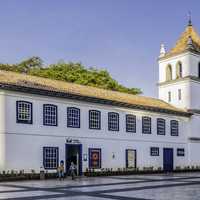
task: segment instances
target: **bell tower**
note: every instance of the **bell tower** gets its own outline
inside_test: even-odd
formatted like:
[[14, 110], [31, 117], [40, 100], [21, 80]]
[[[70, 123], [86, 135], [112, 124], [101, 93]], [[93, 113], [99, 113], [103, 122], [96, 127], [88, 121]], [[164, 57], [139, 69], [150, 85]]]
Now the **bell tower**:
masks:
[[167, 52], [163, 44], [161, 45], [160, 54], [158, 59], [159, 67], [159, 80], [158, 84], [159, 90], [159, 99], [163, 100], [179, 108], [183, 109], [196, 111], [200, 111], [200, 37], [194, 28], [191, 21], [191, 17], [189, 17], [188, 24], [185, 30], [177, 41], [175, 45], [171, 50]]

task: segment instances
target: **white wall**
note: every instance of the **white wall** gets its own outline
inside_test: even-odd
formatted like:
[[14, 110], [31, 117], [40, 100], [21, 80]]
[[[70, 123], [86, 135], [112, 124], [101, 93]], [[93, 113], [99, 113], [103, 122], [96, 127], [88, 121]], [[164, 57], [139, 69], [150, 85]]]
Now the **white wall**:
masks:
[[[185, 80], [174, 82], [168, 84], [160, 85], [159, 88], [159, 99], [161, 99], [179, 108], [186, 109], [195, 109], [200, 110], [200, 100], [199, 102], [200, 96], [200, 82], [194, 80], [188, 79], [186, 80]], [[178, 98], [178, 90], [181, 89], [181, 93], [182, 97], [180, 101]], [[168, 92], [171, 92], [171, 102], [168, 102]]]
[[190, 83], [191, 87], [191, 109], [196, 109], [200, 110], [200, 82], [195, 81], [191, 81], [191, 85]]
[[[125, 167], [125, 149], [137, 149], [137, 163], [138, 167], [149, 166], [163, 166], [162, 153], [163, 155], [162, 149], [165, 147], [174, 147], [174, 166], [187, 165], [188, 163], [187, 142], [188, 118], [164, 114], [142, 111], [122, 108], [111, 106], [106, 106], [72, 101], [65, 99], [52, 98], [34, 95], [29, 95], [21, 93], [6, 92], [6, 121], [7, 121], [5, 133], [6, 133], [6, 169], [12, 169], [39, 170], [42, 164], [42, 146], [59, 146], [60, 160], [65, 160], [65, 142], [68, 137], [80, 140], [83, 145], [83, 153], [88, 154], [88, 148], [93, 147], [102, 149], [102, 167], [104, 168], [108, 167], [112, 168]], [[33, 102], [33, 124], [20, 124], [16, 123], [16, 100], [23, 100]], [[43, 103], [51, 103], [58, 106], [58, 127], [53, 127], [43, 126]], [[74, 106], [81, 109], [81, 128], [68, 128], [66, 125], [66, 108], [69, 106]], [[91, 109], [95, 109], [100, 110], [102, 119], [101, 123], [102, 127], [101, 130], [90, 130], [88, 127], [88, 111]], [[110, 111], [119, 112], [120, 121], [119, 132], [108, 131], [107, 118], [107, 113]], [[127, 133], [125, 127], [125, 115], [129, 113], [137, 115], [137, 133]], [[148, 116], [152, 117], [152, 134], [142, 134], [142, 116]], [[166, 119], [166, 136], [157, 135], [157, 130], [156, 119], [159, 117]], [[175, 119], [179, 121], [179, 137], [170, 136], [170, 120]], [[160, 147], [160, 157], [154, 157], [150, 156], [150, 147]], [[176, 148], [181, 148], [185, 147], [185, 157], [176, 157]], [[88, 168], [88, 162], [83, 162], [84, 169]], [[112, 154], [114, 151], [116, 158], [112, 160]]]
[[[125, 149], [137, 149], [137, 166], [141, 169], [144, 167], [148, 167], [152, 166], [157, 167], [163, 167], [163, 148], [174, 148], [174, 167], [179, 166], [188, 166], [188, 148], [186, 143], [176, 142], [156, 142], [152, 141], [144, 142], [146, 141], [123, 140], [118, 140], [108, 139], [106, 140], [101, 138], [97, 139], [83, 138], [79, 138], [83, 146], [83, 154], [88, 154], [88, 148], [101, 148], [102, 156], [102, 168], [111, 168], [116, 169], [125, 167]], [[43, 164], [43, 155], [42, 150], [43, 146], [50, 146], [59, 147], [59, 160], [65, 160], [65, 137], [48, 137], [21, 135], [14, 135], [8, 134], [6, 142], [6, 170], [24, 170], [29, 173], [33, 168], [39, 173], [40, 168]], [[159, 147], [160, 152], [160, 156], [150, 156], [150, 147]], [[185, 157], [176, 157], [176, 148], [185, 148]], [[88, 167], [88, 161], [83, 161], [83, 171]], [[115, 154], [115, 158], [113, 160], [112, 156], [113, 152]]]
[[192, 167], [192, 165], [195, 166], [200, 166], [200, 155], [199, 157], [200, 146], [199, 148], [200, 144], [199, 142], [192, 141], [188, 144], [189, 150], [189, 163]]
[[[173, 81], [168, 83], [163, 84], [166, 80], [166, 67], [169, 63], [172, 67], [172, 79], [175, 80], [176, 78], [176, 65], [179, 61], [182, 63], [182, 67], [183, 77], [192, 76], [198, 77], [198, 68], [200, 61], [200, 56], [189, 52], [187, 52], [167, 59], [161, 60], [159, 62], [159, 98], [167, 102], [168, 102], [168, 92], [171, 92], [171, 104], [177, 107], [185, 109], [196, 109], [200, 110], [200, 83], [191, 79]], [[189, 160], [188, 165], [200, 165], [200, 159], [198, 153], [200, 150], [200, 143], [197, 141], [191, 141], [188, 139], [188, 156]], [[189, 139], [191, 137], [200, 138], [200, 132], [199, 134], [200, 126], [200, 117], [198, 114], [194, 114], [190, 119], [188, 123], [188, 129], [187, 133]], [[178, 90], [181, 89], [182, 94], [182, 98], [180, 101], [178, 98]]]
[[[200, 100], [199, 102], [200, 94], [200, 86], [199, 82], [191, 80], [192, 79], [183, 80], [179, 80], [163, 84], [166, 80], [166, 68], [169, 63], [172, 67], [172, 79], [175, 80], [176, 78], [176, 64], [180, 61], [182, 64], [182, 73], [183, 77], [192, 76], [198, 77], [198, 68], [200, 60], [200, 56], [187, 52], [167, 59], [161, 60], [159, 62], [159, 99], [161, 99], [167, 102], [168, 102], [168, 92], [171, 92], [172, 96], [172, 100], [169, 103], [177, 107], [185, 109], [200, 109]], [[181, 89], [182, 96], [182, 100], [178, 100], [178, 90]]]
[[182, 64], [183, 72], [182, 70], [183, 76], [186, 76], [190, 74], [190, 68], [189, 70], [190, 62], [189, 55], [187, 54], [181, 54], [181, 55], [170, 58], [169, 58], [162, 60], [159, 61], [159, 83], [165, 82], [166, 80], [166, 69], [169, 64], [171, 65], [172, 69], [172, 79], [176, 79], [176, 64], [179, 62], [183, 63]]
[[190, 76], [198, 76], [198, 65], [200, 61], [200, 56], [189, 52], [185, 52], [187, 53], [180, 54], [176, 56], [165, 59], [161, 59], [159, 62], [159, 83], [165, 82], [166, 80], [166, 68], [169, 63], [172, 67], [172, 78], [173, 80], [176, 79], [176, 64], [180, 61], [182, 64], [182, 71], [183, 77]]
[[[191, 93], [191, 84], [190, 80], [184, 80], [180, 82], [178, 82], [170, 83], [166, 85], [160, 85], [159, 88], [159, 99], [161, 99], [175, 106], [179, 108], [186, 109], [191, 108], [192, 104]], [[178, 92], [179, 88], [181, 91], [181, 100], [178, 99]], [[168, 99], [168, 92], [171, 92], [171, 101], [169, 102]]]
[[5, 107], [6, 109], [5, 102], [6, 104], [5, 96], [3, 91], [0, 91], [0, 169], [4, 169], [5, 167], [5, 158], [6, 160], [5, 153], [6, 153], [5, 146], [6, 139], [5, 132], [6, 121], [5, 118], [6, 112]]

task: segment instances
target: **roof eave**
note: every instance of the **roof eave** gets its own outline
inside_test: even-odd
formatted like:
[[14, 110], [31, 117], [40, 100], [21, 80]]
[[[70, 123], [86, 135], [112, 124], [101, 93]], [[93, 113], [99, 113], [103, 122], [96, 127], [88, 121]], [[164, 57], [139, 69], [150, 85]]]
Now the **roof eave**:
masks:
[[175, 53], [166, 53], [166, 55], [162, 57], [160, 57], [156, 60], [159, 61], [161, 61], [175, 56], [180, 55], [184, 53], [191, 52], [189, 53], [193, 53], [199, 55], [200, 55], [200, 52], [194, 49], [185, 49], [185, 50]]
[[162, 86], [175, 83], [187, 80], [192, 80], [193, 81], [200, 82], [200, 78], [193, 76], [186, 76], [184, 77], [171, 80], [158, 83], [157, 84], [158, 86]]
[[188, 117], [189, 117], [194, 114], [193, 113], [181, 111], [172, 110], [165, 108], [161, 108], [149, 106], [139, 105], [122, 102], [114, 100], [102, 99], [103, 98], [92, 97], [75, 94], [63, 92], [53, 91], [48, 90], [44, 89], [35, 88], [31, 87], [22, 86], [11, 84], [0, 83], [0, 88], [6, 90], [14, 91], [19, 92], [35, 94], [39, 95], [55, 97], [71, 99], [75, 100], [79, 100], [92, 103], [96, 103], [100, 104], [117, 106], [122, 107], [130, 108], [134, 109], [143, 110], [160, 113], [165, 113], [173, 115]]

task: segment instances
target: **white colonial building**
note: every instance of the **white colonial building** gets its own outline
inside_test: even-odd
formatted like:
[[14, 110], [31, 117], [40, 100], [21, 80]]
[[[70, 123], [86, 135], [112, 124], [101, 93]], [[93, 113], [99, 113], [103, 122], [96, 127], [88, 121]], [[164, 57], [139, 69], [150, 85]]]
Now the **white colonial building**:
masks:
[[76, 162], [80, 174], [87, 169], [116, 168], [129, 168], [158, 167], [169, 171], [178, 166], [200, 166], [200, 100], [200, 39], [190, 22], [172, 50], [166, 52], [162, 44], [159, 60], [159, 99], [133, 95], [53, 80], [5, 71], [0, 71], [0, 170], [24, 170], [28, 172], [32, 169], [39, 171], [41, 167], [51, 171], [57, 168], [62, 159], [65, 163], [66, 172], [71, 161]]

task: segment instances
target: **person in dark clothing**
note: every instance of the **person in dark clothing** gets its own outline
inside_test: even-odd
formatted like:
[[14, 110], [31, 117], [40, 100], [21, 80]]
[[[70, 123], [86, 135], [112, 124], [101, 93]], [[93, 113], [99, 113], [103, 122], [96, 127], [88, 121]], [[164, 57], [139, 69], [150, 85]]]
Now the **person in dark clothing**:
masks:
[[72, 161], [70, 167], [70, 169], [69, 167], [71, 178], [72, 176], [72, 180], [76, 179], [75, 178], [75, 173], [76, 167]]

